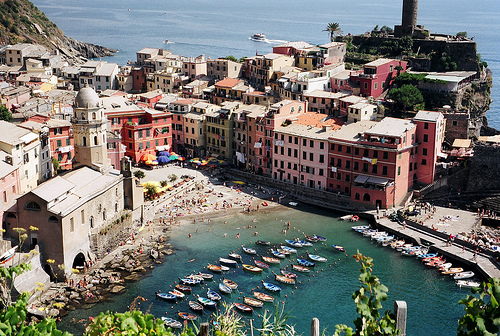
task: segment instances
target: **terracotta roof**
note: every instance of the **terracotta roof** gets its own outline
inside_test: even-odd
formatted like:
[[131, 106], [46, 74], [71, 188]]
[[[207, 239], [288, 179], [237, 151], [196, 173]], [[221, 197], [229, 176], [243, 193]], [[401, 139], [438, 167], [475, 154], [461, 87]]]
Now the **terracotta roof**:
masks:
[[234, 78], [226, 78], [220, 81], [215, 84], [216, 87], [224, 87], [231, 88], [235, 86], [241, 82], [241, 80]]
[[338, 119], [327, 115], [314, 112], [307, 112], [299, 116], [298, 116], [297, 120], [292, 123], [297, 124], [316, 127], [322, 128], [320, 127], [326, 126], [332, 130], [336, 130], [341, 128], [344, 123]]

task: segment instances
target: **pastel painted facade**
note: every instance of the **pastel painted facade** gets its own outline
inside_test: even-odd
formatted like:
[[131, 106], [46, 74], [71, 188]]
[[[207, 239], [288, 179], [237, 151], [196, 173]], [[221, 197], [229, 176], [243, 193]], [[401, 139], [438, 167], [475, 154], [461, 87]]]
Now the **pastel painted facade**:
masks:
[[233, 156], [233, 149], [232, 145], [233, 133], [233, 126], [232, 113], [238, 108], [240, 104], [235, 102], [227, 102], [218, 110], [214, 110], [206, 113], [205, 118], [206, 151], [208, 156], [213, 156], [225, 160], [231, 160]]
[[[381, 58], [374, 61], [367, 63], [363, 66], [363, 73], [352, 75], [351, 80], [358, 84], [360, 88], [360, 94], [366, 97], [370, 97], [378, 98], [391, 84], [394, 78], [401, 72], [406, 71], [407, 66], [407, 62], [398, 60]], [[396, 69], [400, 66], [401, 70]]]
[[243, 80], [238, 79], [234, 78], [226, 78], [214, 84], [215, 89], [212, 98], [211, 96], [211, 101], [213, 104], [222, 105], [223, 102], [230, 101], [241, 101], [243, 98], [243, 94], [250, 91], [250, 88], [245, 84]]
[[377, 121], [378, 108], [376, 105], [367, 103], [356, 103], [358, 104], [353, 104], [348, 107], [348, 115], [347, 122], [356, 122], [360, 121], [367, 120]]
[[270, 54], [256, 56], [251, 58], [249, 62], [249, 81], [259, 88], [263, 88], [269, 85], [269, 82], [274, 79], [274, 72], [278, 70], [282, 67], [293, 66], [295, 62], [294, 58], [292, 57], [279, 54], [269, 53]]
[[219, 81], [226, 78], [238, 78], [242, 76], [242, 69], [243, 63], [235, 62], [231, 60], [220, 58], [213, 60], [207, 60], [207, 75], [211, 77], [215, 80]]
[[191, 80], [198, 79], [207, 75], [207, 61], [203, 54], [199, 56], [194, 58], [188, 58], [183, 60], [183, 70], [184, 76], [187, 76]]
[[303, 94], [303, 99], [308, 102], [308, 109], [313, 112], [317, 112], [328, 115], [335, 116], [339, 115], [339, 99], [346, 96], [346, 94], [329, 92], [321, 90], [315, 90], [310, 92]]
[[12, 161], [7, 154], [0, 152], [0, 217], [2, 220], [2, 227], [5, 231], [7, 228], [7, 223], [11, 220], [16, 220], [15, 215], [8, 218], [6, 212], [14, 205], [20, 191], [20, 185], [19, 168], [18, 166], [14, 166]]

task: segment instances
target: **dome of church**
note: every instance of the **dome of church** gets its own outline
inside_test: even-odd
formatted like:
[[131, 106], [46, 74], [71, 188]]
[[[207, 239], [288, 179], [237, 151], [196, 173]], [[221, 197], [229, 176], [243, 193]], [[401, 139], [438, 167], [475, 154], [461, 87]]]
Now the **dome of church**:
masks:
[[98, 94], [90, 87], [86, 86], [79, 91], [75, 99], [75, 107], [78, 108], [92, 108], [99, 107], [100, 103]]

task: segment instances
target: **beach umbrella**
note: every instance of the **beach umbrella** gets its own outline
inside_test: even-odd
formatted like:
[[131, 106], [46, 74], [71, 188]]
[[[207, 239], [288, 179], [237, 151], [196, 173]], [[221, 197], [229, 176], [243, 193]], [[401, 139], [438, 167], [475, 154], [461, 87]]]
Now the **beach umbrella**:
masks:
[[167, 156], [159, 156], [157, 160], [160, 163], [167, 163], [171, 161], [169, 157]]
[[158, 156], [160, 157], [164, 156], [163, 157], [167, 156], [165, 157], [169, 157], [171, 154], [167, 151], [162, 151], [158, 153]]
[[184, 161], [185, 159], [185, 157], [179, 156], [178, 159], [180, 161]]
[[155, 155], [146, 153], [141, 156], [140, 161], [152, 161], [157, 159], [157, 157]]
[[180, 157], [176, 154], [171, 154], [169, 157], [169, 158], [171, 161], [176, 160]]
[[202, 161], [198, 158], [194, 158], [194, 159], [189, 160], [189, 162], [197, 164], [200, 164], [201, 162]]

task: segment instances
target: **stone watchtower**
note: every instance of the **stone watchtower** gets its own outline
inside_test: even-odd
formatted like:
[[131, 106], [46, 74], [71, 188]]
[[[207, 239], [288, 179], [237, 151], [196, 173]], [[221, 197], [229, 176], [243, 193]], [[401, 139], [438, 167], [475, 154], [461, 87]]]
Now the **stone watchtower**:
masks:
[[394, 31], [394, 35], [397, 37], [407, 36], [411, 36], [419, 38], [424, 38], [428, 36], [428, 31], [425, 30], [423, 26], [419, 26], [417, 23], [418, 11], [418, 0], [403, 0], [402, 19], [402, 25], [396, 25]]
[[73, 167], [87, 166], [101, 172], [107, 172], [111, 167], [110, 162], [107, 156], [107, 139], [106, 134], [107, 126], [107, 122], [99, 96], [92, 88], [85, 86], [80, 90], [75, 99], [74, 110], [74, 117], [71, 119], [74, 137], [75, 149], [75, 161]]

